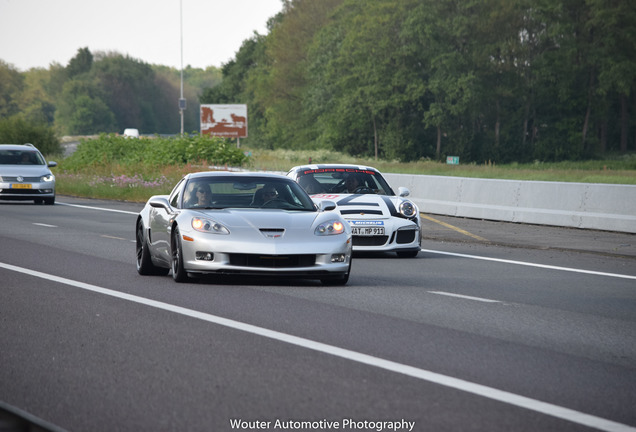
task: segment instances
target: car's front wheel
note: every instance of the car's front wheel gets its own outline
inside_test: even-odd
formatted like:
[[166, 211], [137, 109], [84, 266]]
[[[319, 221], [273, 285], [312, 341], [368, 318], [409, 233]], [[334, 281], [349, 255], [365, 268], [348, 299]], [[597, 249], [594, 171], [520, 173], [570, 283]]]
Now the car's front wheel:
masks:
[[332, 286], [341, 286], [347, 284], [351, 270], [352, 258], [350, 257], [348, 270], [345, 274], [337, 277], [329, 278], [325, 278], [321, 279], [321, 281], [323, 285]]
[[183, 254], [181, 241], [181, 237], [179, 229], [176, 225], [173, 231], [171, 244], [172, 258], [172, 273], [173, 279], [177, 282], [187, 282], [189, 278], [184, 268], [183, 261]]

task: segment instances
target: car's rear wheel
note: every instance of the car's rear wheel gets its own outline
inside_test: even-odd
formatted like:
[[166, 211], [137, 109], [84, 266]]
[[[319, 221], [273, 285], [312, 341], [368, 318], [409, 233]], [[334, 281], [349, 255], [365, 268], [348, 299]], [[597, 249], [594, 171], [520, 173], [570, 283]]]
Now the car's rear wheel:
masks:
[[183, 261], [183, 255], [181, 241], [181, 237], [179, 229], [176, 225], [173, 231], [171, 244], [172, 258], [172, 273], [173, 279], [177, 282], [185, 282], [189, 280], [187, 273], [184, 268]]
[[150, 255], [149, 247], [144, 228], [143, 223], [140, 219], [137, 224], [136, 233], [136, 264], [137, 270], [140, 275], [159, 275], [166, 276], [170, 270], [170, 269], [155, 266], [152, 262]]

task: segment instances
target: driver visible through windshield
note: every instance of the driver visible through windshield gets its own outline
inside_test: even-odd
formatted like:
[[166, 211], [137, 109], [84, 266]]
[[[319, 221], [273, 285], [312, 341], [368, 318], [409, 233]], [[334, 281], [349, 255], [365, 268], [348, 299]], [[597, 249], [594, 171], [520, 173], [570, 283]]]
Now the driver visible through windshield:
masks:
[[296, 183], [290, 180], [261, 177], [246, 178], [226, 177], [197, 177], [189, 180], [184, 189], [183, 207], [187, 209], [214, 209], [237, 208], [263, 208], [293, 210], [312, 211], [316, 210], [315, 204], [303, 189]]

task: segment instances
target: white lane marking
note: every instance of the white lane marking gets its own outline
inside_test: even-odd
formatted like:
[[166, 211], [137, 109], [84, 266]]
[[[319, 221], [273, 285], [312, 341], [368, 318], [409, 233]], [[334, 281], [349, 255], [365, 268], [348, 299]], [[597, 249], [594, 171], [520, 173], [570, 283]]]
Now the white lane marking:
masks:
[[422, 252], [445, 255], [481, 260], [489, 261], [533, 267], [555, 270], [566, 271], [578, 273], [619, 278], [631, 279], [636, 280], [636, 276], [602, 272], [580, 269], [548, 265], [503, 259], [456, 253], [446, 252], [435, 250], [420, 249]]
[[586, 426], [609, 432], [636, 432], [636, 427], [623, 424], [574, 410], [456, 378], [345, 349], [229, 319], [109, 289], [0, 262], [0, 267], [9, 270], [125, 300], [171, 312], [286, 343], [397, 373], [480, 396]]
[[483, 298], [464, 295], [457, 294], [453, 293], [437, 291], [428, 291], [429, 293], [458, 298], [471, 300], [489, 303], [502, 303], [500, 302], [502, 301]]
[[136, 215], [140, 214], [138, 212], [134, 212], [121, 210], [105, 208], [74, 204], [58, 202], [56, 204], [73, 207], [89, 209], [96, 210], [111, 212], [123, 213], [126, 214]]
[[107, 235], [100, 235], [100, 237], [105, 238], [111, 239], [133, 241], [131, 240], [119, 237]]
[[33, 225], [41, 226], [44, 227], [57, 228], [57, 226], [48, 224], [40, 223], [33, 223]]

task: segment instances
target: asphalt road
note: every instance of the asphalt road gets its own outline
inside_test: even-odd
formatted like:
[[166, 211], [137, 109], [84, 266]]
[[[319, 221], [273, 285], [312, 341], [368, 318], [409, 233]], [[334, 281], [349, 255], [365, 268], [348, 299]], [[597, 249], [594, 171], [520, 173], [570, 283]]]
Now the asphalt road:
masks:
[[138, 204], [59, 197], [55, 206], [0, 202], [0, 404], [67, 431], [382, 430], [445, 431], [543, 431], [636, 430], [636, 237], [632, 235], [479, 221], [425, 215], [423, 251], [415, 259], [399, 259], [389, 255], [356, 255], [349, 284], [344, 287], [326, 287], [315, 281], [218, 278], [176, 285], [170, 277], [140, 277], [134, 267], [134, 225]]

